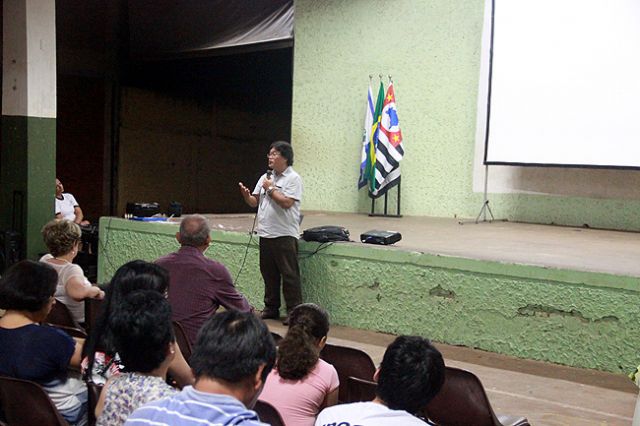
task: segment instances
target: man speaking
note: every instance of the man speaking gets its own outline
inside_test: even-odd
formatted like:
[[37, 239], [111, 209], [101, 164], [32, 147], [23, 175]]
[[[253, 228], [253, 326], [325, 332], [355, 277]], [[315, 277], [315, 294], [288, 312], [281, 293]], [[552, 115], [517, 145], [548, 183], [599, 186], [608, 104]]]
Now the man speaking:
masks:
[[[302, 302], [298, 256], [298, 242], [300, 215], [300, 203], [303, 191], [302, 178], [292, 169], [294, 154], [290, 143], [278, 141], [271, 144], [268, 156], [268, 171], [260, 178], [252, 193], [241, 181], [239, 184], [241, 193], [245, 201], [249, 206], [258, 208], [258, 228], [260, 255], [260, 269], [265, 285], [264, 309], [262, 319], [278, 319], [280, 314], [280, 287], [282, 282], [283, 293], [288, 313]], [[288, 317], [283, 323], [287, 324]]]

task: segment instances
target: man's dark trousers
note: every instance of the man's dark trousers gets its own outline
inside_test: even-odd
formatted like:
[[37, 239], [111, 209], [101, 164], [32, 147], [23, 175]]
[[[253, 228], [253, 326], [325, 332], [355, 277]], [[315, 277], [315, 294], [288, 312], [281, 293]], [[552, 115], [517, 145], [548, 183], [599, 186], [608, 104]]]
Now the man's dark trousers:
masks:
[[298, 260], [298, 238], [287, 236], [274, 238], [267, 238], [261, 237], [259, 242], [260, 252], [260, 269], [265, 285], [264, 312], [269, 315], [278, 316], [280, 305], [280, 286], [282, 281], [282, 289], [288, 313], [302, 302], [300, 275]]

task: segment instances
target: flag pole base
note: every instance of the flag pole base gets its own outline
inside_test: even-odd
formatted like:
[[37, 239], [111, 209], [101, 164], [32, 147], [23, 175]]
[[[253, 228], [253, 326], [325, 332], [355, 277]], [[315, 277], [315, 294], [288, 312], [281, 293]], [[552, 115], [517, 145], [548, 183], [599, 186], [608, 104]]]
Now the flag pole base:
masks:
[[399, 177], [397, 186], [396, 184], [397, 190], [397, 195], [396, 214], [388, 214], [388, 190], [384, 194], [384, 213], [375, 213], [375, 198], [372, 198], [371, 211], [369, 214], [370, 217], [380, 217], [401, 218], [402, 216], [400, 212], [401, 194], [401, 182]]

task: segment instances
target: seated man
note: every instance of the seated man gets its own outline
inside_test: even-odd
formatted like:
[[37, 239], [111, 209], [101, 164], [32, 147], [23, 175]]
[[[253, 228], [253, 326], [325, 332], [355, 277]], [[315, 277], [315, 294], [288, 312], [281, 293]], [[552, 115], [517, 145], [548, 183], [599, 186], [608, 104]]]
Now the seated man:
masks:
[[246, 408], [253, 407], [274, 364], [276, 353], [274, 341], [266, 325], [252, 314], [233, 311], [227, 311], [216, 315], [207, 321], [200, 332], [190, 363], [196, 378], [194, 386], [188, 386], [174, 396], [150, 403], [134, 411], [128, 419], [125, 425], [201, 425], [205, 424], [234, 425], [262, 425], [256, 413]]
[[64, 193], [64, 188], [60, 180], [56, 178], [55, 207], [55, 219], [66, 219], [74, 222], [82, 226], [90, 225], [90, 221], [84, 220], [83, 212], [75, 198], [71, 193]]
[[332, 406], [322, 411], [316, 419], [315, 426], [349, 425], [383, 426], [381, 425], [424, 426], [425, 422], [412, 415], [419, 412], [440, 390], [444, 382], [445, 374], [444, 362], [441, 354], [428, 340], [415, 336], [400, 336], [387, 348], [380, 366], [374, 375], [374, 379], [378, 384], [376, 391], [376, 398], [370, 402], [361, 402]]
[[172, 308], [172, 319], [181, 323], [189, 340], [193, 344], [199, 330], [208, 318], [212, 316], [221, 305], [228, 309], [233, 309], [248, 313], [253, 309], [244, 296], [240, 294], [234, 286], [231, 276], [224, 265], [204, 256], [204, 252], [208, 249], [211, 241], [208, 221], [202, 215], [186, 215], [182, 220], [176, 238], [182, 247], [176, 252], [159, 258], [155, 263], [167, 270], [170, 275], [170, 282], [168, 298]]

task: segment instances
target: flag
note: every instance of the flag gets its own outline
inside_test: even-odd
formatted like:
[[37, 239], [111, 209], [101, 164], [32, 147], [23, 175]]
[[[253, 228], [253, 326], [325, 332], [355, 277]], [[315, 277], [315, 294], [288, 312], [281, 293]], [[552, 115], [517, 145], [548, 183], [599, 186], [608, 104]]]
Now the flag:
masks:
[[376, 107], [374, 111], [370, 135], [369, 136], [369, 141], [367, 149], [367, 163], [365, 167], [365, 178], [368, 182], [369, 190], [370, 194], [375, 188], [375, 173], [377, 159], [376, 159], [378, 139], [378, 133], [384, 101], [384, 88], [381, 80], [376, 101]]
[[371, 134], [373, 122], [374, 106], [371, 85], [369, 85], [368, 92], [364, 124], [363, 132], [361, 157], [360, 172], [358, 183], [358, 190], [368, 185], [367, 174], [367, 162], [369, 149], [368, 149], [371, 138]]
[[402, 135], [400, 130], [398, 116], [396, 108], [394, 91], [392, 81], [388, 87], [379, 121], [379, 125], [377, 131], [377, 138], [375, 158], [375, 179], [372, 180], [374, 186], [370, 192], [370, 197], [377, 198], [386, 193], [388, 189], [398, 184], [400, 180], [400, 162], [403, 158], [404, 152], [402, 145]]

